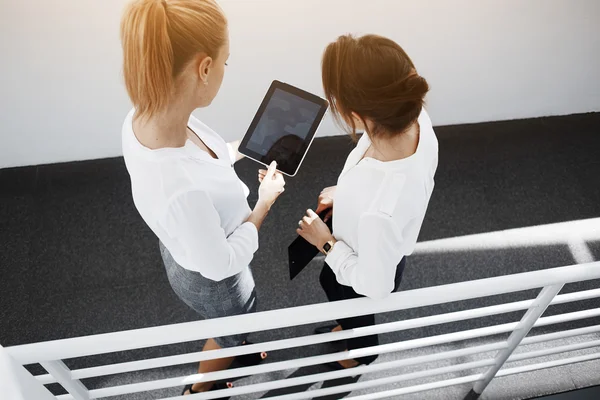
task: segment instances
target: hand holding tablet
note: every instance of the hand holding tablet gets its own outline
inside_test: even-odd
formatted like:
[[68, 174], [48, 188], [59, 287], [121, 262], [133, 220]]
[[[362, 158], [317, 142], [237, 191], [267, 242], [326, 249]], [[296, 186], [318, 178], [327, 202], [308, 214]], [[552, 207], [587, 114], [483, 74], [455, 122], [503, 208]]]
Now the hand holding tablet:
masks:
[[277, 170], [289, 176], [295, 176], [311, 144], [328, 107], [327, 101], [317, 96], [287, 84], [277, 81], [273, 81], [238, 149], [240, 153], [264, 165], [268, 165], [273, 161], [277, 161]]

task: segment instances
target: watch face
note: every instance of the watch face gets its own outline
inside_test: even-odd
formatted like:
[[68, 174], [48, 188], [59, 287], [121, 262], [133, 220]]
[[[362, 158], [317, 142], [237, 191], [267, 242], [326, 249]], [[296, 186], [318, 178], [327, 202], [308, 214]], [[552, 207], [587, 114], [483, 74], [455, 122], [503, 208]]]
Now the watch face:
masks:
[[332, 247], [330, 243], [325, 243], [323, 247], [323, 249], [325, 252], [329, 252], [331, 248]]

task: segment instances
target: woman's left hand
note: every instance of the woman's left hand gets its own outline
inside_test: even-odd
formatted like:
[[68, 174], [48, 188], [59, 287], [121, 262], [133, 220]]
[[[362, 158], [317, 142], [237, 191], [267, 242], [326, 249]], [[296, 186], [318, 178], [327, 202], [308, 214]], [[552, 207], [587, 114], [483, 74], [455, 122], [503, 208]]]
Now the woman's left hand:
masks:
[[297, 233], [306, 240], [320, 250], [329, 241], [335, 240], [326, 224], [321, 219], [313, 210], [309, 209], [303, 219], [299, 221], [299, 228], [297, 229]]

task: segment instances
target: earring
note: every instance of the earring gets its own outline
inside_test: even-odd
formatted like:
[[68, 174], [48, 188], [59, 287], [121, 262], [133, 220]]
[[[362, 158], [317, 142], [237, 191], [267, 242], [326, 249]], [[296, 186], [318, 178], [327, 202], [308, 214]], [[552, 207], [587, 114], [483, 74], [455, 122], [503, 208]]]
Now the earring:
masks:
[[204, 84], [205, 86], [208, 85], [208, 81], [206, 81], [208, 80], [204, 81]]

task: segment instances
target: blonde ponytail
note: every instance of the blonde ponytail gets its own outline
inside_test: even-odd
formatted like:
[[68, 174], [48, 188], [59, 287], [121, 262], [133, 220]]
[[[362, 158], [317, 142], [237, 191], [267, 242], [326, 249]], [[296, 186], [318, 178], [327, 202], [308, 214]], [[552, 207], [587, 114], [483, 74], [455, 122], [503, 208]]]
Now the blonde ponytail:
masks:
[[139, 116], [149, 117], [165, 107], [173, 96], [175, 81], [188, 62], [196, 55], [203, 52], [214, 58], [226, 40], [226, 20], [223, 12], [213, 0], [134, 0], [125, 9], [121, 24], [121, 38], [123, 50], [123, 70], [126, 88]]

